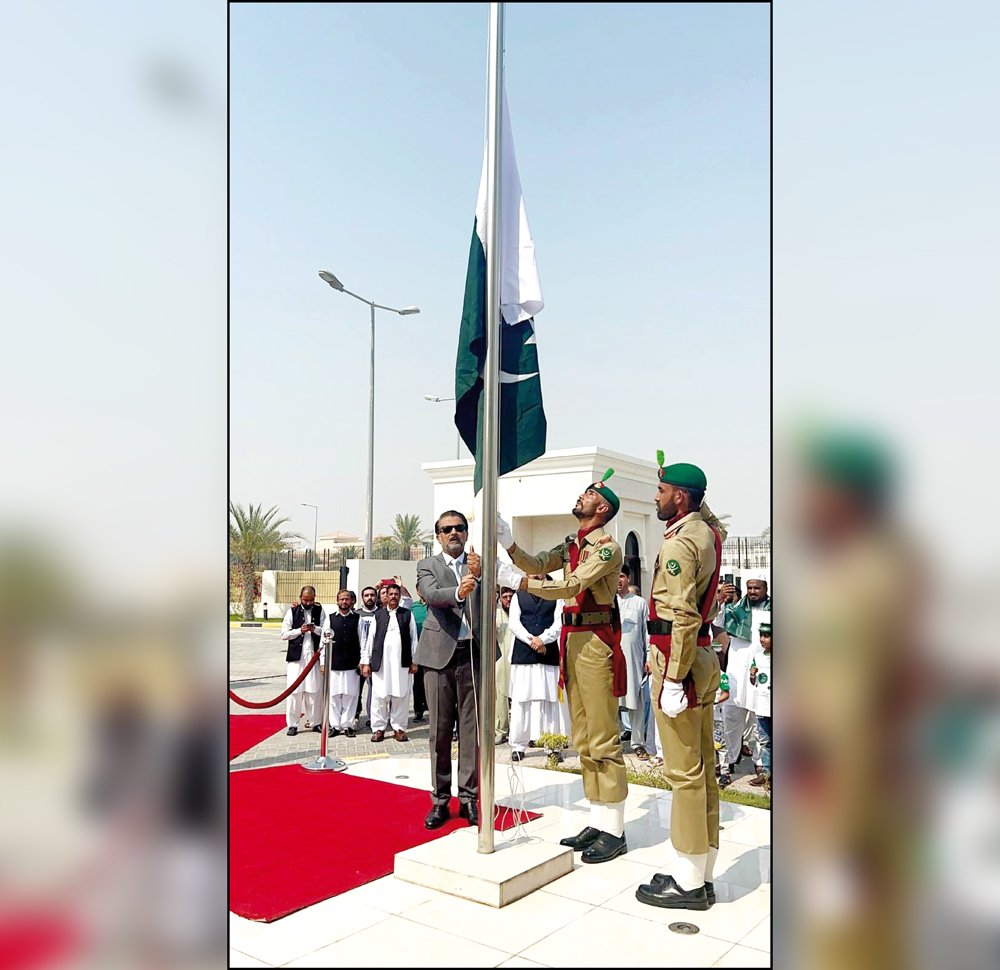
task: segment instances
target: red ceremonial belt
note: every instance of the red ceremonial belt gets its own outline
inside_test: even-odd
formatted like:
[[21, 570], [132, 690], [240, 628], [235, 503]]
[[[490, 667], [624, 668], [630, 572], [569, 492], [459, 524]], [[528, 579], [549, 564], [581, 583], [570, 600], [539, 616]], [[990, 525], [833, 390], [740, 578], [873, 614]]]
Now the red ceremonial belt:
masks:
[[[716, 529], [709, 525], [714, 535], [716, 558], [716, 567], [702, 603], [700, 614], [702, 622], [696, 641], [697, 645], [703, 647], [711, 647], [711, 634], [708, 615], [715, 598], [721, 566], [721, 539]], [[690, 710], [698, 705], [698, 696], [690, 668], [681, 682]], [[664, 654], [666, 663], [670, 659], [672, 634], [649, 634], [649, 641]], [[652, 593], [649, 600], [649, 620], [659, 620]], [[668, 531], [672, 521], [667, 523]], [[658, 706], [660, 698], [656, 699]], [[660, 695], [663, 688], [661, 683]]]
[[[560, 636], [560, 668], [559, 687], [564, 688], [567, 681], [566, 660], [566, 639], [572, 633], [586, 633], [595, 635], [611, 649], [613, 681], [612, 694], [616, 697], [626, 696], [627, 690], [627, 664], [621, 648], [621, 626], [616, 601], [610, 607], [612, 615], [612, 623], [570, 627], [564, 624]], [[608, 612], [608, 607], [603, 607], [597, 603], [589, 589], [584, 589], [576, 598], [575, 604], [564, 606], [563, 613], [574, 614], [596, 612]], [[579, 562], [579, 543], [586, 533], [579, 533], [577, 542], [571, 542], [568, 548], [571, 571], [575, 571]]]

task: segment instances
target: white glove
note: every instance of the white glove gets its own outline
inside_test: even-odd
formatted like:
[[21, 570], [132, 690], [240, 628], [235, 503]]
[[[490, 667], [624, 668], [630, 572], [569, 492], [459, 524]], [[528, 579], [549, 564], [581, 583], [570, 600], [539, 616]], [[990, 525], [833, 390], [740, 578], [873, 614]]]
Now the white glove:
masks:
[[509, 524], [497, 513], [497, 540], [499, 545], [507, 551], [514, 544], [514, 540], [511, 528]]
[[515, 590], [519, 589], [521, 579], [525, 575], [522, 571], [515, 567], [502, 561], [498, 561], [497, 566], [497, 584], [501, 587], [508, 587]]
[[688, 703], [682, 684], [664, 680], [659, 700], [659, 705], [664, 714], [669, 717], [675, 717], [688, 708]]

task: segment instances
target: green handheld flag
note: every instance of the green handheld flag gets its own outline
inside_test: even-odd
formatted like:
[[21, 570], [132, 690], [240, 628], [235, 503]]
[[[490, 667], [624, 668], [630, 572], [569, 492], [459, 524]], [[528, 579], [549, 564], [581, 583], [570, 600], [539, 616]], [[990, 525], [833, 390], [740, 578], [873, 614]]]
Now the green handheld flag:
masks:
[[[500, 364], [499, 475], [506, 474], [544, 454], [547, 426], [542, 401], [534, 318], [544, 305], [515, 157], [505, 91], [503, 97], [499, 227], [501, 311]], [[486, 233], [487, 167], [485, 154], [468, 265], [456, 367], [456, 404], [455, 423], [464, 442], [476, 459], [474, 489], [477, 494], [482, 486], [483, 371], [486, 357], [487, 287]]]

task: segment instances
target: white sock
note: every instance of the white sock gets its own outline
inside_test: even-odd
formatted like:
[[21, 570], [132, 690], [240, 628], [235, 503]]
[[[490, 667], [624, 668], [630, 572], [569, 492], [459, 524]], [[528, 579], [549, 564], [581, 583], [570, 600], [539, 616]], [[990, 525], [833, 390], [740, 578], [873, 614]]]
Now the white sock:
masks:
[[590, 803], [590, 818], [589, 825], [594, 828], [603, 831], [604, 819], [603, 811], [602, 811], [604, 803], [592, 800]]
[[675, 852], [676, 857], [673, 864], [671, 873], [679, 886], [685, 891], [689, 891], [704, 885], [705, 879], [705, 872], [708, 854], [693, 855], [679, 852]]
[[603, 821], [602, 830], [618, 838], [622, 837], [624, 830], [624, 801], [613, 803], [603, 803]]
[[708, 851], [706, 864], [705, 865], [705, 882], [713, 882], [714, 866], [720, 849], [710, 847]]

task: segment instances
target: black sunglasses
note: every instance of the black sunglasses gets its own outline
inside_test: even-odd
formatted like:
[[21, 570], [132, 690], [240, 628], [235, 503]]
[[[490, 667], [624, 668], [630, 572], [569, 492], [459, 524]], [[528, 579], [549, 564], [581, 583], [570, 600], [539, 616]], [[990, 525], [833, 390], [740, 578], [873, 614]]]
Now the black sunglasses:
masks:
[[441, 526], [439, 529], [440, 534], [448, 534], [453, 531], [462, 532], [466, 532], [468, 527], [461, 525], [449, 525], [447, 526]]

